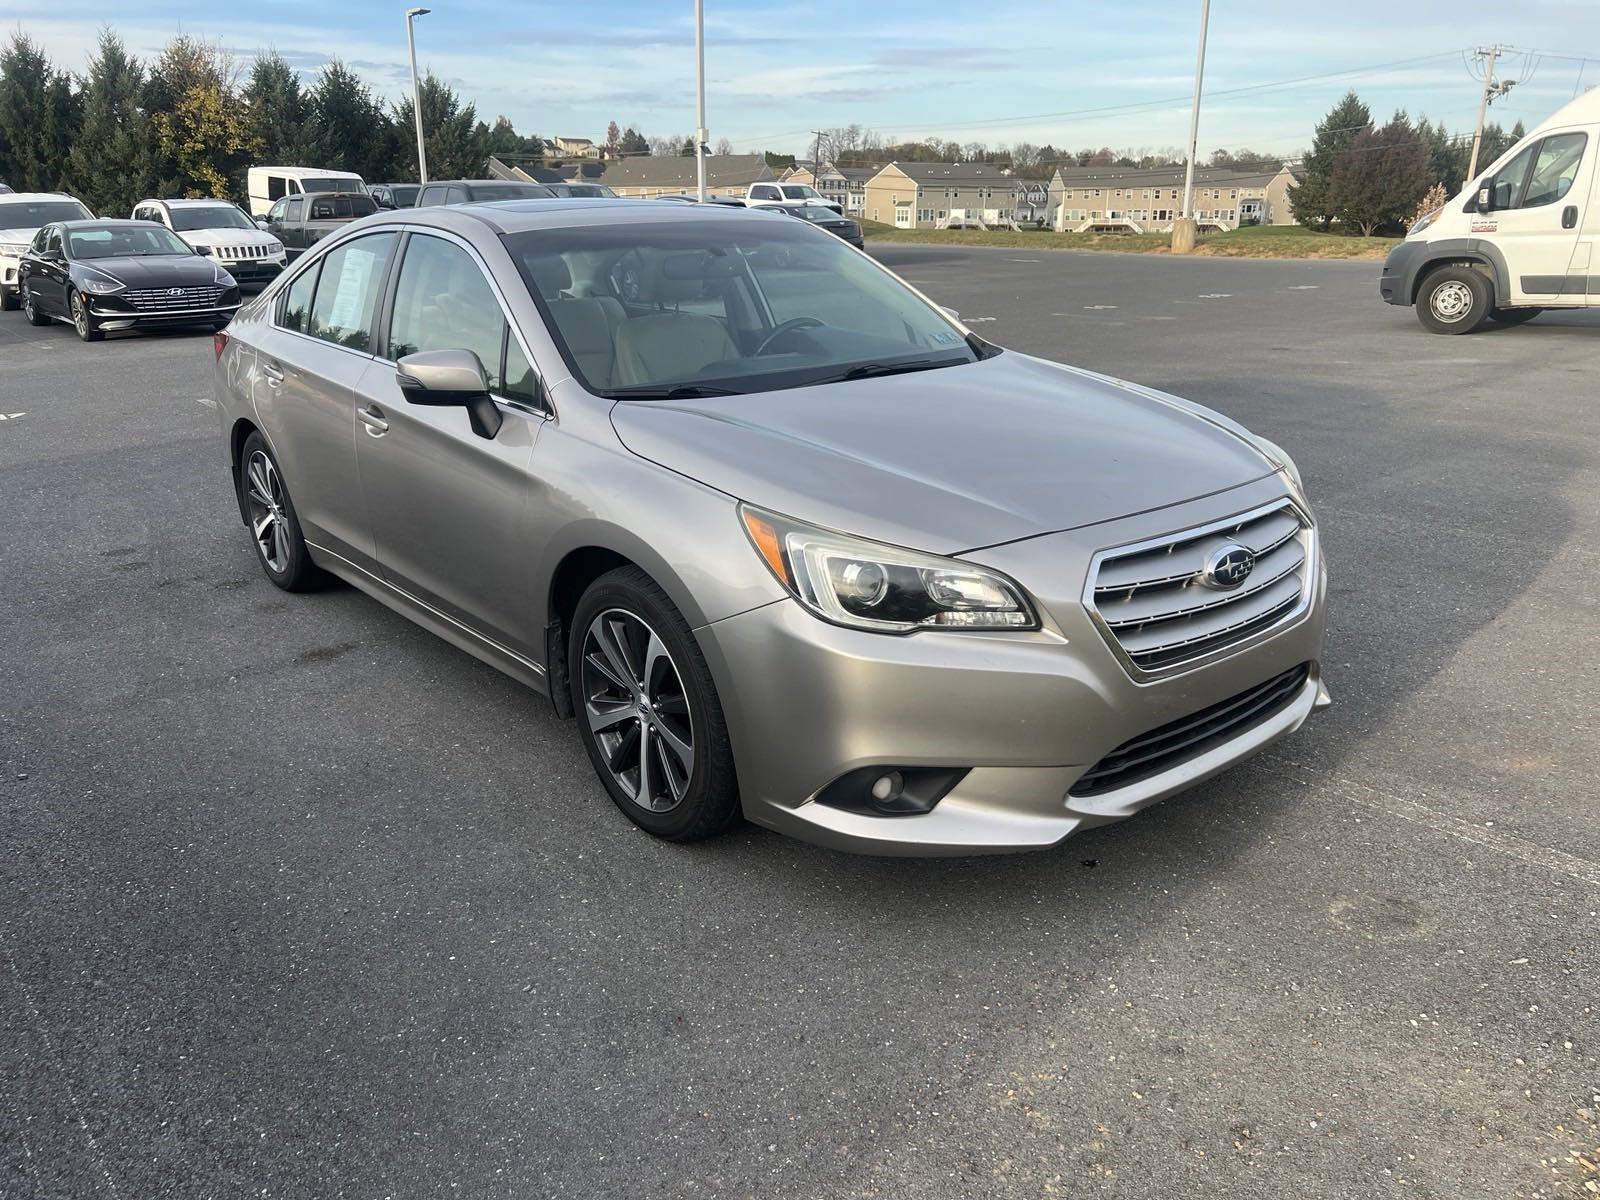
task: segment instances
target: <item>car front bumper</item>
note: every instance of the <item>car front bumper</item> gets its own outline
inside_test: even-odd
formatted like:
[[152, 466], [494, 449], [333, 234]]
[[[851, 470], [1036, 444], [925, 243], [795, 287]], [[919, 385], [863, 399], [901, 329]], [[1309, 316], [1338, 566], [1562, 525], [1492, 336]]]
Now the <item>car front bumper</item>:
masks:
[[[1130, 676], [1079, 600], [1095, 551], [1199, 524], [1283, 494], [1281, 482], [1236, 491], [1220, 510], [1217, 499], [962, 556], [1002, 570], [1023, 584], [1043, 610], [1044, 629], [1026, 633], [921, 632], [899, 637], [833, 626], [787, 599], [697, 629], [718, 686], [736, 759], [745, 815], [758, 824], [834, 849], [891, 855], [960, 855], [1046, 848], [1082, 829], [1123, 819], [1240, 761], [1302, 725], [1313, 711], [1330, 702], [1319, 667], [1325, 628], [1326, 573], [1318, 559], [1307, 608], [1290, 622], [1210, 663], [1141, 683]], [[1121, 787], [1081, 797], [1068, 794], [1079, 777], [1123, 743], [1232, 698], [1305, 663], [1306, 678], [1281, 706], [1176, 764]], [[929, 812], [915, 815], [879, 815], [820, 802], [816, 795], [844, 774], [866, 767], [959, 769], [967, 773]]]
[[96, 301], [90, 305], [90, 314], [98, 328], [107, 331], [164, 326], [200, 325], [231, 319], [241, 305], [238, 301], [211, 307], [166, 311], [131, 311], [126, 308], [111, 308]]
[[6, 255], [0, 255], [0, 286], [9, 291], [19, 290], [19, 270], [20, 260]]
[[269, 284], [286, 269], [288, 260], [286, 255], [278, 259], [252, 259], [236, 261], [214, 260], [235, 279], [236, 283], [242, 287], [262, 288]]

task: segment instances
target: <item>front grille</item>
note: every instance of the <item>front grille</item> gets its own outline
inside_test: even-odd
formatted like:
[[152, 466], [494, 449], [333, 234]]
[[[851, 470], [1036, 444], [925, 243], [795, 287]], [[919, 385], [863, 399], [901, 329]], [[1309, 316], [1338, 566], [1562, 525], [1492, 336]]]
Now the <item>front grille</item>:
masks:
[[196, 287], [174, 288], [133, 289], [121, 293], [120, 298], [139, 311], [156, 312], [208, 308], [214, 307], [219, 303], [223, 288], [217, 284]]
[[1236, 737], [1284, 709], [1298, 695], [1309, 677], [1310, 664], [1301, 664], [1238, 695], [1167, 724], [1118, 746], [1075, 781], [1068, 793], [1073, 797], [1095, 796], [1134, 784], [1192, 759]]
[[[1313, 526], [1287, 499], [1237, 517], [1148, 542], [1106, 551], [1096, 557], [1085, 600], [1111, 644], [1118, 649], [1136, 676], [1155, 673], [1203, 658], [1297, 616], [1309, 603], [1315, 554]], [[1233, 587], [1219, 588], [1202, 582], [1209, 560], [1229, 546], [1245, 546], [1255, 562], [1247, 577]]]
[[250, 246], [222, 247], [213, 250], [213, 256], [222, 259], [233, 261], [239, 261], [274, 257], [279, 253], [276, 248], [265, 245], [248, 245]]

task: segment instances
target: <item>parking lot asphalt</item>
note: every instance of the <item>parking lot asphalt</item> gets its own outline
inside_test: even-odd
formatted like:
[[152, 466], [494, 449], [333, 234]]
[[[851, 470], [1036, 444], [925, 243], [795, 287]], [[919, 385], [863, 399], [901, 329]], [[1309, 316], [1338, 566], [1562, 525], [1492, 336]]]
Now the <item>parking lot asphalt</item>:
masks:
[[1127, 822], [1028, 857], [937, 861], [849, 858], [746, 827], [697, 847], [667, 846], [635, 831], [603, 795], [572, 728], [511, 682], [349, 588], [288, 597], [266, 583], [236, 516], [209, 396], [208, 336], [118, 337], [94, 346], [0, 313], [0, 1178], [5, 1198], [271, 1196], [1582, 1197], [1600, 1144], [1600, 858], [1595, 780], [1600, 767], [1600, 427], [1594, 389], [1600, 316], [1552, 316], [1467, 338], [1434, 338], [1376, 296], [1376, 265], [895, 247], [880, 257], [995, 342], [1186, 394], [1243, 421], [1296, 455], [1321, 519], [1334, 592], [1327, 672], [1336, 706], [1263, 756]]

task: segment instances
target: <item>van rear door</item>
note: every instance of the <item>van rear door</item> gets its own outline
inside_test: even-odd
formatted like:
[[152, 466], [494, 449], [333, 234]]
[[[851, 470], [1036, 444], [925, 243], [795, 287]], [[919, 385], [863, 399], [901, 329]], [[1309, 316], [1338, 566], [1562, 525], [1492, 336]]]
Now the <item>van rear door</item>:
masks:
[[1533, 140], [1506, 163], [1486, 184], [1493, 200], [1492, 211], [1475, 215], [1471, 224], [1472, 232], [1497, 246], [1505, 256], [1514, 303], [1546, 303], [1568, 298], [1569, 303], [1583, 303], [1585, 287], [1580, 277], [1574, 296], [1568, 274], [1577, 254], [1594, 173], [1595, 141], [1582, 129], [1551, 132]]

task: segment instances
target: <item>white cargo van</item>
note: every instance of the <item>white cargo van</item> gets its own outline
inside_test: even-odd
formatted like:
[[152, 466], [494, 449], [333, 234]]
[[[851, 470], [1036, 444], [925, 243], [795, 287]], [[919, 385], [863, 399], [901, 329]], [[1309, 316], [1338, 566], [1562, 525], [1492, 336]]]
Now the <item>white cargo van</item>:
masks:
[[1573, 100], [1516, 144], [1436, 212], [1420, 219], [1385, 261], [1379, 290], [1390, 304], [1414, 305], [1422, 325], [1434, 333], [1456, 334], [1476, 331], [1488, 320], [1515, 325], [1547, 309], [1600, 307], [1600, 205], [1597, 201], [1595, 160], [1600, 150], [1600, 88]]
[[314, 168], [283, 166], [250, 167], [247, 174], [247, 187], [251, 217], [264, 216], [275, 202], [283, 197], [315, 192], [365, 192], [366, 186], [360, 174]]

